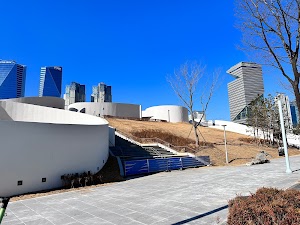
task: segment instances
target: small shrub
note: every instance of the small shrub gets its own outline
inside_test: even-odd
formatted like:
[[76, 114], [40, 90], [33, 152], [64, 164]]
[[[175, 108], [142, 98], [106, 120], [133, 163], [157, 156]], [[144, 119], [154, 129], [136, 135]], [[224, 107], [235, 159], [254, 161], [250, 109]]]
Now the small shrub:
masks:
[[256, 143], [258, 145], [264, 145], [271, 146], [275, 144], [276, 144], [276, 143], [266, 139], [262, 139], [250, 137], [241, 137], [237, 139], [239, 140], [239, 141], [251, 144], [254, 143]]
[[238, 196], [234, 199], [229, 201], [229, 206], [228, 225], [243, 225], [247, 224], [252, 225], [256, 224], [265, 225], [300, 225], [300, 191], [294, 190], [280, 190], [273, 188], [259, 188], [256, 193], [248, 197]]

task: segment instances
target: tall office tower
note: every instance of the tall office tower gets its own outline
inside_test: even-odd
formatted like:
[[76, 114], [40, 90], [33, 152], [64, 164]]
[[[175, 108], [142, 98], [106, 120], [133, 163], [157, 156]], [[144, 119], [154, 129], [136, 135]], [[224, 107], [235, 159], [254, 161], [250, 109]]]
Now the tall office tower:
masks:
[[85, 102], [85, 97], [86, 99], [85, 92], [85, 85], [81, 85], [81, 84], [75, 82], [71, 82], [71, 84], [66, 86], [64, 97], [65, 101], [65, 110], [71, 104], [78, 102]]
[[230, 111], [230, 115], [231, 121], [238, 123], [245, 124], [247, 123], [247, 117], [249, 104], [258, 98], [263, 96], [264, 90], [263, 80], [262, 75], [262, 69], [261, 65], [254, 63], [241, 62], [227, 70], [227, 73], [233, 76], [236, 79], [228, 84], [228, 90]]
[[0, 60], [0, 99], [16, 98], [23, 97], [24, 97], [25, 89], [26, 70], [26, 66], [18, 64], [14, 61], [8, 60]]
[[290, 103], [290, 109], [291, 113], [292, 121], [293, 126], [295, 127], [300, 123], [300, 119], [299, 114], [297, 109], [297, 105], [295, 100], [291, 102]]
[[39, 97], [46, 96], [61, 97], [62, 76], [62, 67], [58, 66], [53, 66], [55, 67], [41, 67], [40, 77], [39, 96]]
[[102, 82], [97, 85], [98, 86], [93, 86], [92, 89], [91, 102], [112, 102], [111, 86], [107, 86]]
[[277, 99], [280, 99], [282, 107], [283, 116], [284, 120], [284, 123], [287, 129], [289, 130], [293, 129], [292, 117], [291, 113], [291, 109], [289, 100], [288, 96], [287, 96], [283, 94], [278, 94], [277, 97]]

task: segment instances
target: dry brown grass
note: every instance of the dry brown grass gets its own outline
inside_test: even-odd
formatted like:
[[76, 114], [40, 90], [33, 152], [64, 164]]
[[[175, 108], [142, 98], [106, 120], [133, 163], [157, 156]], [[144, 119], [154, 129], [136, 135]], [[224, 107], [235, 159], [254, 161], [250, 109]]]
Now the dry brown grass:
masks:
[[[139, 121], [132, 120], [111, 118], [106, 118], [109, 122], [110, 126], [114, 127], [118, 130], [125, 133], [131, 133], [144, 130], [159, 130], [164, 132], [168, 132], [172, 134], [186, 138], [190, 138], [193, 139], [194, 135], [193, 131], [191, 129], [191, 125], [187, 123], [171, 123], [161, 122]], [[231, 132], [226, 132], [227, 139], [227, 143], [230, 165], [237, 165], [244, 164], [252, 160], [261, 149], [268, 153], [274, 158], [278, 158], [277, 147], [258, 146], [257, 144], [253, 143], [247, 143], [243, 141], [247, 136]], [[200, 140], [215, 144], [214, 147], [206, 147], [199, 150], [195, 155], [209, 155], [213, 164], [213, 165], [220, 166], [225, 165], [225, 160], [224, 137], [223, 131], [212, 128], [200, 127], [199, 129], [201, 133]], [[300, 154], [300, 151], [294, 148], [289, 148], [289, 155], [296, 155]]]
[[[194, 146], [194, 140], [190, 138], [186, 138], [181, 136], [176, 135], [172, 133], [156, 129], [145, 129], [141, 130], [134, 130], [129, 133], [135, 137], [142, 138], [139, 140], [142, 140], [144, 138], [158, 138], [166, 142], [170, 143], [175, 146], [188, 146], [193, 148]], [[209, 146], [213, 147], [213, 144], [208, 142], [200, 141], [199, 145], [202, 146]]]

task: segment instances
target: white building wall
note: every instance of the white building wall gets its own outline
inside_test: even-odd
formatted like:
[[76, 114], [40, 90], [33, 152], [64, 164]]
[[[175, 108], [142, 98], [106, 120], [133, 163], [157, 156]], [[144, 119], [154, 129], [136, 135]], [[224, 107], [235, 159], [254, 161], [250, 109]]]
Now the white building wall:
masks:
[[111, 116], [115, 117], [134, 118], [140, 118], [140, 105], [130, 104], [119, 103], [103, 102], [86, 102], [82, 103], [77, 103], [71, 104], [68, 108], [70, 109], [69, 110], [73, 108], [79, 111], [85, 108], [85, 113], [88, 114], [96, 116]]
[[[61, 175], [69, 173], [80, 173], [90, 171], [94, 173], [98, 172], [103, 166], [107, 160], [108, 156], [108, 132], [107, 125], [97, 126], [54, 124], [48, 124], [24, 122], [4, 121], [0, 121], [1, 145], [0, 170], [0, 196], [8, 196], [47, 189], [56, 188], [62, 186]], [[19, 180], [23, 180], [23, 185], [19, 186], [17, 184]], [[46, 182], [42, 184], [42, 178], [47, 178]]]
[[[106, 162], [109, 154], [109, 136], [108, 123], [106, 120], [92, 116], [63, 110], [9, 101], [0, 101], [0, 184], [0, 196], [9, 196], [48, 189], [56, 188], [62, 186], [61, 175], [68, 173], [80, 173], [90, 171], [94, 173], [98, 172]], [[17, 182], [23, 180], [23, 185], [18, 186]], [[46, 182], [42, 183], [42, 178], [46, 178]]]
[[9, 102], [13, 102], [24, 103], [34, 105], [44, 106], [53, 108], [64, 109], [65, 102], [64, 99], [56, 97], [50, 97], [46, 96], [48, 97], [29, 97], [15, 98], [0, 100], [1, 101]]
[[[0, 101], [0, 107], [3, 107], [5, 109], [6, 113], [12, 120], [17, 121], [31, 122], [42, 123], [46, 123], [69, 124], [75, 124], [96, 125], [107, 124], [109, 123], [105, 120], [88, 115], [72, 112], [60, 109], [50, 108], [46, 107], [14, 102], [8, 101]], [[2, 114], [0, 114], [0, 120], [2, 119], [7, 120], [4, 118], [2, 118]]]
[[156, 106], [150, 107], [145, 110], [142, 112], [142, 116], [145, 118], [149, 118], [149, 116], [151, 120], [161, 120], [169, 122], [177, 123], [178, 122], [188, 122], [188, 112], [187, 108], [181, 106], [171, 105], [162, 105], [160, 106]]
[[115, 145], [115, 134], [116, 128], [109, 126], [109, 147], [114, 147]]

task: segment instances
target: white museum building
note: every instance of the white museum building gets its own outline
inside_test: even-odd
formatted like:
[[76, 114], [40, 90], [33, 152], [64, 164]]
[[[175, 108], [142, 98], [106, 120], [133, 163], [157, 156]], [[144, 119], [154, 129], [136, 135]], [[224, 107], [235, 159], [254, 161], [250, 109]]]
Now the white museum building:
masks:
[[109, 155], [109, 131], [108, 122], [104, 119], [89, 115], [63, 110], [64, 106], [63, 100], [59, 98], [49, 97], [33, 97], [29, 98], [9, 99], [0, 101], [0, 141], [1, 145], [0, 158], [0, 197], [6, 197], [31, 192], [55, 188], [62, 186], [61, 175], [67, 174], [87, 172], [96, 173], [103, 167], [107, 160]]

